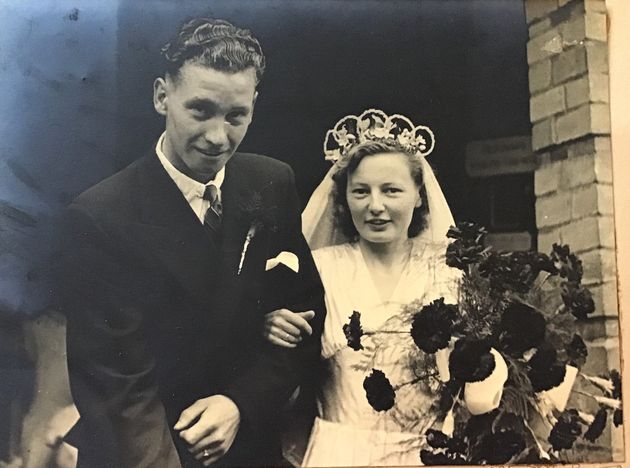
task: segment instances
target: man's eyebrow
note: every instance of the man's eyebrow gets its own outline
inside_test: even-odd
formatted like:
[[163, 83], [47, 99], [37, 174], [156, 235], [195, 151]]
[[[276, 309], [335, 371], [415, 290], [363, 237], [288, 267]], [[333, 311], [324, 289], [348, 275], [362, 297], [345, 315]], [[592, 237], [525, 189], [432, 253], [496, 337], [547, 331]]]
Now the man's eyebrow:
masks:
[[[196, 106], [200, 106], [211, 109], [215, 109], [220, 108], [213, 100], [201, 97], [193, 97], [186, 102], [186, 107]], [[245, 113], [249, 112], [251, 108], [245, 105], [237, 106], [230, 108], [230, 111], [235, 112], [241, 112]]]
[[188, 106], [195, 105], [202, 105], [206, 107], [216, 107], [216, 103], [213, 101], [209, 99], [200, 97], [194, 97], [190, 99], [186, 102], [187, 107]]

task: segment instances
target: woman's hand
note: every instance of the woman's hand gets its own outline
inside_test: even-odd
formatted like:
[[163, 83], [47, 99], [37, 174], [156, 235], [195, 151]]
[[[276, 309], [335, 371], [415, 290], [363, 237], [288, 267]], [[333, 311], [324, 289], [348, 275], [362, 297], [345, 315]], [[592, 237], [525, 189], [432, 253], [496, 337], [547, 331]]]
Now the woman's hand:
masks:
[[312, 329], [308, 322], [315, 316], [314, 311], [296, 312], [285, 309], [279, 309], [265, 315], [265, 319], [263, 331], [264, 338], [271, 343], [280, 346], [288, 348], [295, 348], [305, 335], [312, 335]]

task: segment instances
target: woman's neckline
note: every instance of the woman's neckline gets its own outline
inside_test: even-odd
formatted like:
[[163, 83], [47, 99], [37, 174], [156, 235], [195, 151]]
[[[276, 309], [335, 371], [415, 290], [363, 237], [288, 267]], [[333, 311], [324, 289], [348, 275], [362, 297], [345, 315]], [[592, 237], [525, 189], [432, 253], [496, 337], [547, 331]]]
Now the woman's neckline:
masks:
[[405, 251], [400, 256], [399, 269], [395, 283], [388, 294], [383, 292], [382, 288], [380, 288], [370, 263], [368, 260], [369, 256], [362, 246], [360, 241], [356, 243], [356, 248], [367, 277], [368, 277], [377, 296], [381, 301], [382, 304], [390, 303], [396, 296], [406, 270], [407, 270], [410, 260], [414, 253], [414, 243], [410, 238], [405, 244]]

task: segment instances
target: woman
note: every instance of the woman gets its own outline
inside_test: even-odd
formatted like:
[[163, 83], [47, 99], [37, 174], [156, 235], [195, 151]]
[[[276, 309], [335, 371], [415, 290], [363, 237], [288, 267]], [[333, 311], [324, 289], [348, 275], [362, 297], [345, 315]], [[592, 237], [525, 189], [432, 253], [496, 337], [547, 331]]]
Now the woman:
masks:
[[[419, 437], [435, 420], [431, 406], [435, 401], [429, 378], [419, 379], [420, 368], [410, 363], [418, 361], [419, 352], [408, 332], [412, 311], [404, 306], [416, 300], [424, 304], [441, 297], [451, 303], [456, 301], [458, 272], [446, 266], [443, 257], [446, 248], [445, 235], [453, 220], [435, 177], [423, 157], [433, 149], [433, 134], [425, 127], [414, 127], [408, 119], [395, 115], [390, 117], [380, 111], [368, 110], [358, 117], [350, 116], [343, 119], [328, 133], [325, 145], [327, 158], [336, 160], [336, 164], [313, 195], [303, 215], [304, 230], [325, 288], [327, 313], [322, 342], [322, 355], [327, 373], [317, 390], [317, 415], [302, 465], [307, 466], [419, 465]], [[294, 347], [299, 341], [303, 318], [283, 311], [269, 314], [266, 318], [265, 337], [279, 346]], [[396, 391], [396, 404], [388, 411], [376, 411], [368, 402], [363, 382], [373, 369], [384, 371]], [[343, 329], [354, 311], [359, 312], [364, 335], [357, 350], [350, 348]]]

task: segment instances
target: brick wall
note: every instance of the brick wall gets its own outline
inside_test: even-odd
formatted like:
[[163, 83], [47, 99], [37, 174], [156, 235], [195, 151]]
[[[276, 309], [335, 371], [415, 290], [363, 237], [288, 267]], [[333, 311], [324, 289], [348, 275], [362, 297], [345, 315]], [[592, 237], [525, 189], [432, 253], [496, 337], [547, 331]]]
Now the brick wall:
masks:
[[[582, 258], [584, 269], [584, 282], [592, 291], [597, 310], [582, 328], [582, 334], [589, 347], [589, 364], [590, 369], [619, 368], [618, 313], [613, 213], [606, 5], [604, 0], [525, 0], [529, 33], [527, 57], [529, 66], [530, 118], [532, 125], [532, 145], [539, 158], [539, 166], [535, 173], [536, 217], [539, 251], [548, 252], [554, 242], [567, 244]], [[620, 434], [612, 433], [613, 458], [618, 459]]]

